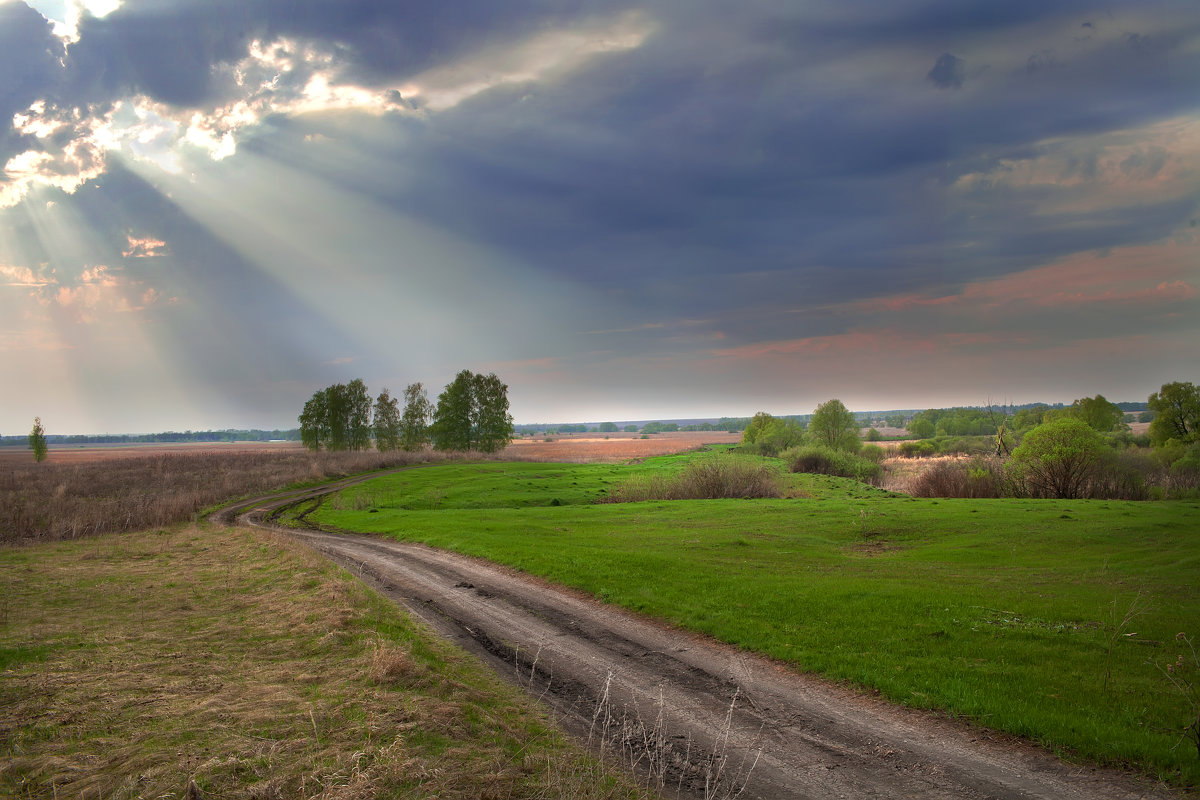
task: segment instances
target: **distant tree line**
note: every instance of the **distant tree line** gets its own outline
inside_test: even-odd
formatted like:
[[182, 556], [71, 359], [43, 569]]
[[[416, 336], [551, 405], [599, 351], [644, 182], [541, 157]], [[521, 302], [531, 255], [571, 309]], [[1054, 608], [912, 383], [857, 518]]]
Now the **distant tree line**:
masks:
[[472, 450], [494, 452], [504, 448], [513, 437], [514, 429], [507, 396], [508, 387], [494, 374], [483, 375], [464, 370], [439, 395], [436, 406], [431, 404], [422, 383], [411, 383], [404, 392], [402, 409], [400, 398], [393, 398], [386, 388], [372, 401], [365, 383], [360, 379], [319, 389], [306, 403], [299, 417], [301, 441], [311, 450], [365, 450], [373, 446], [382, 451], [395, 450], [418, 451], [430, 445], [439, 450]]

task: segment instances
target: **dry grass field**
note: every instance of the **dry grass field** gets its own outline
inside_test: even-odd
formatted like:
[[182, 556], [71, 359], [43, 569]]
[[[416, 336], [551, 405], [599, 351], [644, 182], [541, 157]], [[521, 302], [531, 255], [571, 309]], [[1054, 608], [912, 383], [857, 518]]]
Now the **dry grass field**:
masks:
[[555, 437], [555, 441], [519, 440], [498, 455], [422, 453], [336, 452], [309, 453], [297, 443], [220, 443], [52, 448], [48, 460], [38, 464], [26, 448], [6, 448], [0, 452], [0, 543], [69, 540], [109, 532], [144, 530], [189, 521], [209, 507], [249, 494], [371, 471], [449, 458], [466, 459], [486, 457], [522, 461], [615, 462], [685, 451], [710, 443], [738, 442], [741, 435], [722, 432], [657, 434], [646, 440], [630, 434]]
[[509, 460], [538, 461], [558, 461], [582, 463], [599, 462], [615, 462], [660, 455], [669, 455], [694, 449], [709, 444], [739, 444], [743, 434], [720, 431], [702, 431], [698, 432], [670, 432], [652, 435], [644, 439], [636, 433], [586, 434], [558, 435], [547, 437], [550, 441], [538, 438], [516, 440], [501, 453], [501, 458]]
[[94, 448], [65, 456], [55, 451], [46, 462], [36, 463], [29, 453], [5, 454], [0, 463], [0, 542], [12, 543], [80, 538], [110, 532], [142, 530], [188, 521], [205, 509], [248, 494], [391, 467], [399, 467], [443, 456], [431, 454], [348, 452], [314, 454], [297, 447], [249, 450], [241, 448], [197, 447], [181, 452], [174, 446], [166, 448]]
[[[217, 454], [296, 454], [306, 452], [299, 441], [278, 441], [274, 442], [234, 442], [224, 443], [204, 442], [169, 444], [156, 443], [125, 445], [50, 445], [46, 464], [79, 464], [151, 456]], [[26, 447], [0, 447], [0, 470], [32, 462], [32, 452]]]
[[273, 534], [204, 524], [0, 550], [0, 793], [0, 797], [57, 800], [132, 800], [194, 797], [186, 791], [192, 782], [206, 800], [364, 800], [381, 797], [514, 800], [541, 797], [635, 800], [647, 796], [573, 746], [529, 700], [314, 551]]

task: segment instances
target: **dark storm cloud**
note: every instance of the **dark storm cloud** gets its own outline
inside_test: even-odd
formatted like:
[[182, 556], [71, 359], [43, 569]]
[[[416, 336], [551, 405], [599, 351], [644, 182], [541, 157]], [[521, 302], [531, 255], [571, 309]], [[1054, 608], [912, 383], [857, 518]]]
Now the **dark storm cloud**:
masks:
[[965, 79], [965, 69], [963, 60], [950, 53], [943, 53], [937, 60], [927, 76], [930, 81], [936, 86], [943, 89], [952, 88], [961, 88]]
[[61, 69], [58, 59], [64, 54], [61, 41], [52, 35], [51, 26], [42, 16], [22, 3], [0, 3], [0, 119], [4, 124], [0, 126], [0, 166], [7, 162], [10, 156], [24, 149], [21, 136], [14, 131], [10, 124], [14, 114], [25, 110], [55, 84]]
[[[947, 243], [982, 231], [959, 222], [929, 186], [944, 187], [978, 167], [981, 150], [993, 159], [1018, 157], [1043, 138], [1133, 126], [1193, 107], [1200, 84], [1200, 57], [1180, 45], [1196, 38], [1195, 25], [1153, 35], [1128, 30], [1084, 55], [1067, 53], [1071, 37], [1064, 33], [1060, 52], [1033, 49], [1002, 69], [971, 53], [979, 40], [1032, 25], [1107, 25], [1091, 4], [1004, 3], [972, 7], [946, 2], [891, 7], [881, 19], [800, 7], [782, 12], [748, 4], [732, 15], [718, 6], [649, 5], [659, 29], [640, 49], [607, 58], [560, 84], [494, 89], [424, 123], [383, 122], [404, 128], [403, 145], [375, 144], [378, 172], [403, 171], [405, 181], [372, 189], [392, 206], [600, 286], [640, 280], [667, 286], [745, 272], [840, 268], [853, 274], [845, 283], [896, 287], [914, 283], [913, 268], [940, 280]], [[251, 40], [291, 35], [321, 41], [335, 52], [343, 79], [383, 84], [447, 62], [486, 43], [522, 35], [601, 10], [533, 2], [406, 7], [370, 2], [258, 2], [193, 3], [173, 10], [130, 2], [103, 20], [85, 19], [69, 59], [80, 96], [110, 96], [133, 89], [181, 106], [215, 99], [228, 89], [211, 66], [243, 57]], [[991, 205], [993, 257], [977, 259], [975, 269], [997, 271], [1043, 244], [1048, 255], [1108, 243], [1109, 234], [1043, 219], [1015, 242], [1004, 233], [1009, 216], [1029, 222], [1021, 197]], [[863, 82], [852, 69], [858, 58], [880, 43], [927, 51], [922, 64]], [[989, 82], [970, 82], [966, 64], [988, 68]], [[958, 88], [965, 84], [976, 93], [945, 95], [933, 87]], [[822, 280], [819, 293], [837, 291], [842, 281]], [[331, 174], [331, 178], [358, 183], [362, 174]]]
[[[567, 284], [620, 318], [574, 331], [536, 329], [548, 352], [580, 365], [605, 348], [666, 357], [719, 345], [727, 347], [851, 334], [867, 316], [851, 308], [857, 299], [906, 293], [937, 297], [1081, 253], [1162, 242], [1199, 213], [1193, 196], [1153, 190], [1184, 184], [1196, 156], [1158, 141], [1123, 142], [1164, 122], [1195, 117], [1200, 107], [1200, 18], [1193, 1], [1106, 5], [1090, 2], [823, 2], [586, 2], [530, 0], [405, 4], [360, 0], [128, 1], [103, 19], [85, 18], [61, 68], [46, 24], [18, 3], [0, 7], [24, 31], [0, 49], [0, 112], [46, 97], [61, 108], [96, 108], [141, 93], [168, 105], [179, 132], [165, 144], [185, 151], [181, 174], [313, 175], [370, 206], [475, 247], [467, 261], [476, 279], [528, 264], [520, 291], [539, 299], [545, 284]], [[170, 256], [124, 264], [127, 276], [173, 288], [196, 303], [171, 332], [176, 348], [211, 382], [225, 386], [222, 352], [258, 341], [245, 360], [267, 372], [304, 360], [297, 341], [350, 341], [335, 323], [303, 339], [311, 293], [289, 291], [286, 276], [307, 274], [286, 263], [271, 273], [187, 216], [196, 206], [175, 206], [106, 151], [114, 165], [69, 201], [117, 252], [131, 233], [168, 241]], [[180, 145], [192, 108], [203, 114], [248, 95], [235, 72], [256, 41], [268, 46], [282, 37], [319, 54], [313, 64], [281, 76], [281, 91], [262, 89], [249, 122], [230, 131], [237, 152], [214, 166], [195, 143]], [[296, 99], [310, 75], [392, 94], [440, 69], [440, 80], [483, 83], [510, 68], [517, 78], [478, 91], [407, 93], [400, 103], [301, 114], [275, 98]], [[639, 40], [542, 73], [520, 61], [522, 43], [548, 32], [599, 29], [632, 9], [642, 26]], [[341, 221], [346, 213], [321, 195], [281, 200], [248, 181], [223, 184], [262, 199], [256, 218], [285, 231], [296, 224], [275, 203]], [[393, 241], [350, 226], [343, 269], [369, 261], [385, 271]], [[1089, 335], [1106, 333], [1113, 318], [1081, 303], [1060, 316]], [[1040, 308], [1010, 318], [1052, 339], [1063, 328]], [[943, 318], [930, 311], [913, 335], [929, 336]], [[134, 127], [119, 152], [132, 163], [139, 130]], [[61, 149], [82, 126], [51, 134]], [[1145, 331], [1153, 310], [1125, 317]], [[961, 331], [984, 330], [986, 321], [966, 318]], [[1183, 293], [1184, 273], [1162, 278]], [[0, 156], [21, 150], [0, 138]], [[258, 64], [269, 82], [274, 63]]]
[[79, 26], [79, 42], [70, 48], [69, 80], [62, 90], [62, 99], [75, 103], [106, 101], [127, 93], [144, 93], [158, 101], [183, 107], [223, 101], [230, 93], [228, 78], [213, 68], [245, 58], [251, 41], [293, 37], [322, 43], [336, 53], [341, 80], [371, 85], [409, 75], [467, 52], [489, 41], [532, 31], [568, 18], [580, 10], [541, 0], [515, 0], [511, 2], [381, 3], [374, 0], [221, 0], [167, 4], [151, 0], [127, 0], [119, 9], [103, 18], [85, 16]]
[[[1010, 229], [1035, 220], [1027, 195], [990, 195], [990, 227], [982, 231], [959, 221], [944, 193], [953, 181], [989, 161], [1030, 157], [1035, 143], [1052, 137], [1135, 127], [1194, 107], [1200, 91], [1200, 59], [1179, 47], [1170, 62], [1132, 50], [1125, 41], [1066, 61], [1054, 74], [1029, 74], [1018, 55], [1009, 70], [970, 97], [957, 97], [951, 106], [919, 89], [922, 73], [896, 77], [896, 86], [855, 84], [846, 89], [814, 80], [806, 51], [764, 50], [735, 26], [711, 49], [683, 47], [694, 38], [685, 21], [676, 19], [641, 49], [599, 66], [564, 86], [497, 92], [470, 102], [430, 123], [437, 132], [417, 143], [411, 195], [395, 198], [412, 212], [522, 251], [595, 283], [655, 279], [680, 284], [727, 272], [837, 266], [857, 272], [847, 283], [862, 285], [864, 272], [880, 288], [914, 282], [913, 268], [940, 280], [947, 248], [986, 233], [979, 246], [994, 257], [976, 260], [977, 277], [1017, 266], [1044, 245], [1046, 259], [1077, 249], [1107, 246], [1118, 237], [1106, 226], [1083, 226], [1066, 217], [1037, 218], [1036, 235], [1012, 237]], [[1184, 208], [1171, 204], [1160, 225], [1137, 213], [1117, 227], [1126, 242], [1154, 240], [1178, 221]], [[1040, 4], [1023, 4], [1019, 12], [986, 14], [974, 20], [977, 33], [995, 35], [986, 26], [1005, 21], [1033, 22]], [[1173, 33], [1166, 51], [1195, 38], [1195, 27]], [[840, 55], [852, 64], [859, 45], [847, 40]], [[970, 33], [966, 19], [953, 28]], [[519, 95], [519, 117], [510, 113]]]

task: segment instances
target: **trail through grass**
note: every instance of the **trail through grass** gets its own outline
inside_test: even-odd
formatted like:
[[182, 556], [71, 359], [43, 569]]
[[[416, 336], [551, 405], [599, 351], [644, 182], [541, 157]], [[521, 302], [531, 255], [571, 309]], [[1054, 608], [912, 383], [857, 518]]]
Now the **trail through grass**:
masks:
[[507, 564], [823, 675], [868, 687], [904, 704], [941, 710], [1102, 763], [1129, 765], [1180, 785], [1200, 783], [1200, 758], [1180, 733], [1197, 712], [1160, 671], [1185, 651], [1176, 634], [1200, 635], [1200, 504], [1193, 502], [918, 500], [834, 477], [787, 475], [789, 499], [692, 501], [596, 504], [629, 476], [675, 470], [699, 455], [654, 458], [632, 466], [499, 463], [437, 466], [374, 480], [336, 495], [309, 518], [324, 525], [420, 541]]
[[256, 531], [195, 528], [130, 534], [0, 551], [0, 796], [19, 798], [97, 798], [182, 797], [190, 779], [211, 798], [640, 797], [638, 792], [571, 745], [527, 699], [456, 649], [414, 626], [405, 614], [311, 551]]

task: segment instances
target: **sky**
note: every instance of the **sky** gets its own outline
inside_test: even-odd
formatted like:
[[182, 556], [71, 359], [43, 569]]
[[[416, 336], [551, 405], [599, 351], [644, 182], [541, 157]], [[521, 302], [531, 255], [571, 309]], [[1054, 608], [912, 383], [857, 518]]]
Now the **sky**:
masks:
[[1200, 4], [1192, 0], [894, 0], [720, 0], [527, 0], [402, 3], [353, 0], [0, 0], [0, 434], [25, 434], [39, 415], [49, 434], [292, 427], [305, 400], [321, 387], [361, 377], [373, 393], [422, 381], [433, 398], [463, 368], [502, 377], [517, 423], [806, 414], [833, 396], [855, 411], [1071, 400], [1100, 393], [1112, 400], [1143, 400], [1167, 381], [1200, 381]]

